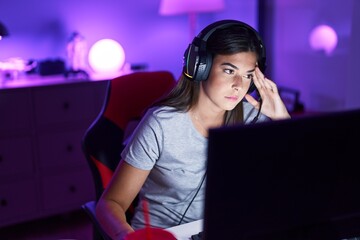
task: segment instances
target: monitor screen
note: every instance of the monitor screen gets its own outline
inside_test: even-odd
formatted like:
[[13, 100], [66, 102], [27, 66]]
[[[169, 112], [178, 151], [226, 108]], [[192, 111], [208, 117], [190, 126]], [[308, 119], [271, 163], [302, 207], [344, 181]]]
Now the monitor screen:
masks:
[[313, 116], [299, 117], [294, 119], [213, 129], [209, 130], [209, 136], [204, 225], [204, 240], [227, 239], [265, 240], [307, 240], [332, 239], [337, 240], [353, 238], [360, 235], [360, 109], [341, 112], [329, 113]]

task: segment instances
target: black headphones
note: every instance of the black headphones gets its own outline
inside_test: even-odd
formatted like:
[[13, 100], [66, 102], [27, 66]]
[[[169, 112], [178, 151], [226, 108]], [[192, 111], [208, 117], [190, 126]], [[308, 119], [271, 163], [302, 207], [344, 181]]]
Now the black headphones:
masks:
[[[213, 56], [207, 51], [206, 46], [208, 38], [218, 29], [221, 29], [233, 25], [237, 25], [247, 29], [255, 35], [259, 44], [259, 49], [261, 49], [258, 65], [261, 71], [264, 72], [266, 67], [266, 52], [265, 47], [261, 38], [258, 33], [254, 28], [247, 24], [243, 22], [235, 20], [221, 20], [211, 24], [206, 27], [194, 38], [192, 42], [185, 51], [184, 55], [184, 59], [183, 74], [191, 80], [196, 81], [203, 81], [207, 79], [209, 75], [213, 60]], [[256, 89], [254, 83], [252, 82], [248, 91], [249, 94]]]

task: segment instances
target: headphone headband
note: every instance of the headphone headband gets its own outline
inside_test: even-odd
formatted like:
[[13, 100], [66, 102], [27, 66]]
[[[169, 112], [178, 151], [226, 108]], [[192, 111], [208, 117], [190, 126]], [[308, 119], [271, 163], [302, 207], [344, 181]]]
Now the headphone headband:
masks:
[[[243, 27], [253, 33], [256, 38], [259, 44], [258, 48], [260, 49], [260, 58], [258, 64], [261, 71], [264, 72], [265, 70], [266, 58], [266, 54], [265, 47], [261, 38], [258, 33], [254, 28], [247, 24], [243, 22], [235, 20], [220, 20], [209, 25], [202, 30], [193, 40], [186, 50], [184, 54], [184, 61], [183, 74], [191, 80], [196, 81], [203, 81], [207, 79], [209, 75], [212, 64], [213, 56], [206, 50], [207, 41], [209, 38], [216, 30], [228, 27], [234, 25]], [[255, 88], [253, 82], [248, 92], [252, 92]]]

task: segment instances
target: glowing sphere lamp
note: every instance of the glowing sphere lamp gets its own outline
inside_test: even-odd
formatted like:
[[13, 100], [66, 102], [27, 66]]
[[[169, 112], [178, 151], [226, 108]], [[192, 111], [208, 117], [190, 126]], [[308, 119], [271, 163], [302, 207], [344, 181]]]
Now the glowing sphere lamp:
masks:
[[338, 41], [338, 37], [335, 30], [331, 27], [327, 25], [319, 25], [313, 29], [310, 34], [309, 39], [310, 46], [315, 50], [321, 50], [325, 51], [326, 54], [329, 55], [333, 52], [337, 45]]
[[93, 71], [99, 74], [111, 74], [120, 72], [125, 62], [125, 52], [122, 46], [116, 41], [112, 39], [101, 39], [92, 45], [89, 51], [88, 58], [89, 64]]

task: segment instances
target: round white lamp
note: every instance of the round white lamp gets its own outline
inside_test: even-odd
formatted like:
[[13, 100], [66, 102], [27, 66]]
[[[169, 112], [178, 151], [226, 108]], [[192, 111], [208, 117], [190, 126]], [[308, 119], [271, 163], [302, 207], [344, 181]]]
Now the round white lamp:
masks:
[[317, 50], [322, 50], [328, 55], [330, 55], [335, 49], [337, 45], [338, 41], [338, 37], [336, 32], [331, 26], [325, 25], [317, 25], [311, 32], [309, 38], [309, 42], [312, 49]]
[[89, 51], [88, 58], [89, 64], [93, 71], [98, 74], [106, 76], [119, 74], [125, 62], [125, 53], [123, 47], [116, 41], [112, 39], [101, 39], [92, 45]]

